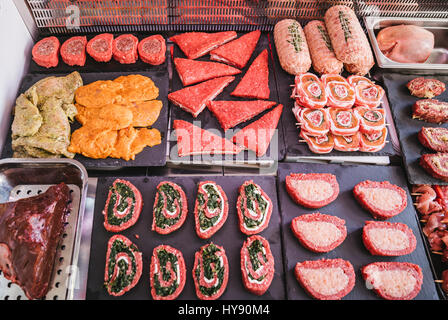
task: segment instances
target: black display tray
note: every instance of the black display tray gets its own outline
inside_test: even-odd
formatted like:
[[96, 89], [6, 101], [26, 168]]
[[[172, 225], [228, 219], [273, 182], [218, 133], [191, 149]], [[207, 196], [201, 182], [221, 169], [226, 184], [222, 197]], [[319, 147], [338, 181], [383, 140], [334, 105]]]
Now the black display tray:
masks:
[[[116, 178], [112, 177], [100, 178], [97, 185], [90, 254], [86, 299], [151, 299], [149, 274], [151, 257], [153, 248], [161, 244], [171, 245], [182, 252], [186, 263], [187, 277], [185, 288], [177, 299], [186, 300], [197, 300], [192, 275], [192, 270], [194, 262], [194, 253], [203, 245], [211, 242], [223, 246], [229, 261], [229, 280], [226, 290], [220, 299], [229, 300], [251, 300], [255, 299], [280, 300], [286, 300], [285, 294], [280, 227], [280, 215], [277, 204], [276, 185], [275, 177], [271, 176], [238, 177], [210, 176], [203, 176], [151, 177], [129, 177], [125, 178], [134, 184], [142, 193], [144, 206], [140, 216], [136, 224], [121, 233], [136, 244], [143, 254], [143, 270], [141, 278], [136, 286], [121, 297], [110, 297], [103, 286], [107, 243], [110, 237], [114, 234], [106, 231], [103, 225], [103, 217], [102, 212], [106, 200], [109, 187]], [[251, 179], [262, 187], [271, 199], [274, 205], [269, 227], [259, 234], [269, 241], [275, 262], [275, 275], [271, 285], [267, 292], [261, 297], [252, 294], [245, 290], [242, 281], [240, 262], [240, 249], [246, 237], [239, 229], [239, 224], [236, 209], [236, 202], [239, 186], [245, 181]], [[198, 182], [212, 179], [221, 186], [228, 197], [229, 207], [228, 219], [220, 230], [208, 240], [201, 239], [197, 236], [194, 225], [194, 204], [197, 192]], [[152, 210], [157, 184], [162, 181], [172, 181], [180, 185], [186, 193], [189, 211], [184, 226], [169, 235], [160, 235], [151, 230], [153, 215]]]
[[[157, 71], [116, 72], [96, 73], [80, 73], [85, 85], [98, 80], [112, 80], [120, 76], [134, 74], [140, 74], [151, 78], [159, 89], [159, 95], [158, 99], [162, 101], [163, 105], [159, 118], [152, 127], [157, 129], [161, 132], [162, 138], [162, 143], [153, 147], [145, 147], [143, 151], [136, 155], [135, 160], [126, 161], [122, 159], [109, 158], [103, 159], [93, 159], [77, 154], [74, 159], [79, 161], [88, 169], [114, 169], [124, 167], [164, 166], [166, 162], [167, 129], [168, 121], [168, 107], [167, 96], [169, 84], [168, 71], [164, 69]], [[67, 74], [29, 74], [24, 77], [18, 94], [21, 94], [38, 81], [46, 77], [53, 76], [64, 76]], [[9, 158], [13, 156], [11, 133], [11, 126], [10, 126], [2, 155], [3, 158]], [[82, 126], [75, 120], [71, 127], [72, 132]], [[11, 117], [11, 125], [13, 118]]]
[[[269, 75], [270, 101], [275, 101], [279, 103], [275, 79], [268, 38], [267, 33], [261, 33], [258, 43], [249, 61], [241, 73], [234, 76], [235, 80], [230, 83], [214, 100], [237, 101], [254, 100], [235, 97], [230, 95], [241, 80], [254, 60], [264, 49], [268, 50]], [[247, 161], [248, 159], [257, 161], [270, 160], [283, 160], [285, 152], [285, 147], [282, 122], [280, 119], [277, 132], [273, 137], [270, 145], [265, 155], [257, 158], [254, 152], [245, 150], [237, 155], [214, 155], [208, 157], [214, 161]], [[170, 112], [171, 122], [171, 129], [173, 120], [179, 119], [187, 121], [191, 123], [195, 121], [200, 121], [201, 128], [208, 130], [212, 129], [220, 132], [222, 137], [231, 138], [231, 130], [225, 135], [218, 121], [207, 107], [195, 118], [189, 113], [183, 110], [170, 102], [171, 108]], [[193, 156], [179, 157], [177, 151], [177, 141], [174, 134], [172, 135], [174, 139], [170, 139], [171, 154], [170, 159], [176, 161], [195, 161], [202, 156]], [[184, 87], [177, 72], [173, 63], [173, 70], [171, 92], [176, 91]], [[257, 120], [275, 107], [263, 112], [252, 119], [236, 126], [233, 130], [240, 129]], [[177, 45], [173, 46], [173, 57], [178, 57], [187, 58]], [[201, 61], [211, 61], [208, 54], [195, 60]], [[278, 142], [275, 147], [273, 146], [276, 138]], [[238, 37], [242, 36], [239, 32]], [[283, 113], [285, 112], [285, 108], [283, 108]]]
[[[283, 104], [285, 108], [282, 115], [282, 120], [283, 124], [286, 148], [286, 161], [288, 158], [301, 157], [341, 157], [364, 156], [368, 157], [379, 156], [393, 156], [397, 155], [390, 140], [390, 134], [386, 140], [389, 141], [381, 151], [372, 153], [368, 152], [362, 152], [358, 151], [354, 152], [345, 152], [334, 150], [327, 154], [320, 154], [314, 153], [309, 149], [307, 144], [299, 141], [302, 140], [299, 136], [300, 129], [296, 126], [297, 121], [292, 111], [294, 105], [294, 101], [291, 97], [292, 89], [291, 85], [294, 85], [294, 76], [283, 70], [280, 64], [275, 45], [274, 37], [272, 33], [269, 36], [273, 55], [275, 76], [277, 85], [277, 89], [279, 97], [279, 103]], [[348, 77], [349, 75], [345, 70], [342, 74], [344, 77]], [[316, 74], [318, 74], [311, 68], [309, 72]]]
[[[69, 73], [75, 71], [82, 73], [89, 72], [94, 72], [98, 73], [107, 72], [117, 72], [124, 71], [128, 72], [137, 71], [166, 72], [169, 55], [169, 51], [167, 47], [166, 55], [166, 59], [164, 63], [156, 66], [148, 64], [139, 59], [135, 63], [129, 64], [122, 64], [112, 58], [110, 62], [96, 62], [86, 51], [86, 62], [84, 66], [74, 66], [66, 65], [59, 53], [59, 62], [56, 67], [48, 68], [40, 66], [31, 59], [28, 73]], [[88, 41], [98, 34], [87, 34], [60, 35], [56, 35], [60, 42], [61, 46], [67, 40], [73, 36], [86, 36]], [[161, 34], [167, 42], [167, 33], [126, 33], [127, 34], [132, 34], [140, 40], [155, 34]], [[122, 33], [113, 33], [115, 38], [125, 33]], [[38, 41], [42, 39], [43, 37], [39, 37]]]
[[[421, 290], [415, 300], [439, 300], [438, 292], [434, 281], [433, 268], [429, 259], [425, 241], [420, 230], [418, 218], [413, 206], [404, 173], [400, 167], [359, 165], [355, 166], [343, 165], [293, 163], [289, 164], [283, 163], [279, 165], [278, 180], [279, 205], [282, 216], [282, 229], [285, 264], [285, 274], [288, 299], [294, 300], [311, 299], [298, 283], [294, 275], [294, 267], [298, 261], [341, 258], [351, 262], [355, 270], [356, 278], [355, 287], [343, 300], [371, 300], [381, 299], [372, 291], [367, 289], [364, 281], [361, 275], [360, 268], [369, 263], [380, 261], [390, 261], [411, 262], [421, 266], [424, 278]], [[417, 247], [411, 254], [399, 257], [390, 257], [372, 256], [363, 245], [362, 238], [362, 228], [367, 220], [374, 220], [371, 214], [362, 208], [355, 199], [352, 192], [354, 186], [358, 183], [367, 179], [375, 181], [388, 181], [401, 187], [407, 191], [408, 201], [406, 209], [398, 215], [387, 220], [391, 222], [400, 222], [409, 225], [417, 239]], [[346, 221], [347, 237], [341, 245], [328, 253], [314, 253], [304, 248], [295, 237], [290, 227], [291, 222], [294, 217], [313, 212], [318, 212], [338, 216]], [[312, 173], [331, 173], [335, 175], [339, 184], [340, 192], [336, 200], [327, 206], [319, 209], [307, 209], [296, 204], [287, 193], [285, 185], [285, 177], [291, 173]]]
[[[412, 105], [421, 98], [412, 96], [406, 86], [409, 81], [420, 76], [416, 75], [392, 74], [384, 74], [383, 76], [395, 124], [399, 138], [403, 155], [403, 161], [410, 184], [432, 184], [447, 185], [448, 183], [433, 177], [424, 170], [419, 164], [420, 156], [426, 153], [436, 153], [426, 148], [418, 141], [418, 133], [423, 126], [428, 127], [443, 127], [448, 128], [448, 124], [434, 124], [412, 118]], [[448, 84], [448, 76], [428, 76], [425, 78], [435, 78], [447, 84]], [[442, 101], [448, 101], [448, 91], [446, 91], [439, 96], [434, 98]]]

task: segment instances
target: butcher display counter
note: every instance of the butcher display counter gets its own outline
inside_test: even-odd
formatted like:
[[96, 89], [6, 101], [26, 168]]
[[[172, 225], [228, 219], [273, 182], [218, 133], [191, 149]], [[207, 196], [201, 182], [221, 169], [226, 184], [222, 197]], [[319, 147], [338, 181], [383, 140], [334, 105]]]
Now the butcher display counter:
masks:
[[444, 1], [297, 1], [229, 0], [203, 1], [173, 0], [117, 1], [15, 0], [0, 3], [0, 22], [2, 39], [10, 43], [0, 62], [4, 75], [0, 81], [0, 300], [233, 300], [263, 303], [273, 300], [446, 300], [448, 281], [447, 214], [448, 210], [447, 79], [448, 54], [447, 32], [448, 6]]

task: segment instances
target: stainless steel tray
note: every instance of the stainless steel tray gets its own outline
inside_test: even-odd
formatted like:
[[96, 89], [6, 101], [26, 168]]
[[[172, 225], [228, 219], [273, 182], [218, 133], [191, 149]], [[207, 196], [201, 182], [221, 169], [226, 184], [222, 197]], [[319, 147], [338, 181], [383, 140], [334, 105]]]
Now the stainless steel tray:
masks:
[[[379, 67], [391, 72], [419, 74], [448, 74], [448, 19], [424, 18], [397, 18], [375, 17], [370, 17], [364, 17], [364, 21], [377, 62]], [[376, 37], [380, 29], [390, 26], [401, 24], [410, 24], [420, 26], [430, 31], [434, 34], [435, 38], [434, 48], [428, 60], [424, 63], [400, 63], [389, 59], [381, 52], [377, 43]]]
[[[57, 250], [50, 288], [45, 299], [60, 300], [69, 300], [74, 299], [75, 290], [79, 284], [78, 256], [81, 242], [81, 233], [88, 183], [87, 171], [79, 162], [69, 159], [45, 159], [41, 160], [33, 159], [2, 159], [0, 163], [0, 203], [17, 200], [35, 195], [41, 192], [45, 192], [49, 186], [63, 182], [69, 186], [72, 194], [72, 200], [70, 212], [62, 239]], [[26, 299], [23, 290], [0, 275], [0, 300]]]

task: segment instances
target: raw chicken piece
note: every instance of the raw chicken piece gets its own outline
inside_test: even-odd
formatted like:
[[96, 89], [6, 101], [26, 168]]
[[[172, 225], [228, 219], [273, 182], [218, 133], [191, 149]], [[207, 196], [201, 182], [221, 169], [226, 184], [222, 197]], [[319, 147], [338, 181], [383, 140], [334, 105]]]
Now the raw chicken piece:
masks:
[[421, 27], [413, 25], [397, 25], [382, 29], [377, 36], [378, 47], [385, 56], [394, 61], [404, 63], [422, 63], [426, 61], [430, 55], [434, 47], [434, 37], [433, 33]]

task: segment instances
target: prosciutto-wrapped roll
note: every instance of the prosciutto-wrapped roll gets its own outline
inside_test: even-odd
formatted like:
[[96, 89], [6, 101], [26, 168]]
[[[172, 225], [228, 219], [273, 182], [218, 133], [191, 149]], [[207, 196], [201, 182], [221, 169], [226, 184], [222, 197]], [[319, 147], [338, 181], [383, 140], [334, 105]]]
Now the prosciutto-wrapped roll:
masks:
[[328, 133], [330, 128], [330, 124], [327, 113], [322, 109], [313, 109], [305, 108], [300, 114], [300, 123], [301, 129], [306, 131], [308, 135], [316, 136], [320, 136], [324, 135]]
[[195, 226], [197, 235], [203, 239], [208, 239], [222, 227], [227, 219], [228, 215], [228, 202], [227, 197], [223, 189], [213, 181], [204, 181], [199, 184], [198, 189], [194, 212], [195, 216]]
[[243, 182], [239, 189], [239, 195], [237, 201], [237, 209], [239, 220], [240, 229], [244, 234], [251, 235], [256, 234], [264, 230], [268, 227], [273, 208], [272, 201], [262, 188], [251, 180]]
[[157, 190], [153, 208], [153, 217], [152, 230], [160, 234], [168, 234], [180, 228], [183, 224], [186, 218], [188, 211], [188, 205], [185, 193], [180, 186], [172, 182], [167, 181], [163, 181], [157, 186]]
[[274, 276], [275, 269], [274, 258], [271, 251], [269, 243], [265, 238], [257, 235], [254, 235], [246, 239], [241, 249], [241, 268], [244, 287], [249, 291], [259, 296], [264, 294], [271, 284]]
[[329, 82], [333, 81], [340, 82], [348, 84], [348, 81], [344, 77], [339, 74], [332, 74], [328, 73], [330, 74], [323, 74], [320, 79], [321, 79], [322, 83], [326, 86]]
[[383, 149], [385, 145], [386, 141], [387, 133], [387, 129], [386, 127], [379, 131], [375, 131], [369, 134], [365, 133], [361, 133], [360, 147], [359, 151], [366, 152], [377, 152]]
[[300, 76], [295, 76], [295, 89], [296, 87], [295, 95], [297, 103], [302, 106], [314, 109], [326, 107], [325, 106], [327, 103], [327, 99], [325, 87], [319, 79], [318, 77], [311, 73], [307, 73]]
[[308, 134], [305, 130], [301, 130], [300, 133], [300, 137], [302, 137], [306, 142], [310, 150], [315, 153], [322, 154], [329, 153], [333, 150], [334, 146], [334, 140], [333, 136], [330, 132], [327, 134], [320, 136], [312, 136]]
[[350, 75], [347, 79], [347, 80], [352, 87], [354, 88], [359, 84], [366, 84], [373, 85], [374, 83], [374, 82], [367, 78], [363, 76], [355, 75]]
[[359, 129], [359, 120], [354, 114], [352, 110], [347, 110], [336, 108], [328, 108], [327, 111], [330, 122], [330, 130], [333, 135], [353, 135], [357, 133]]
[[368, 107], [360, 106], [362, 107], [357, 107], [353, 110], [355, 115], [360, 121], [360, 132], [368, 134], [372, 134], [379, 131], [383, 130], [386, 126], [385, 117], [386, 117], [384, 109], [380, 109], [378, 108], [372, 109]]
[[383, 97], [385, 93], [384, 89], [381, 86], [373, 84], [373, 85], [362, 83], [357, 84], [354, 89], [355, 91], [355, 106], [367, 106], [371, 108], [374, 108], [379, 106]]
[[352, 108], [355, 102], [355, 92], [351, 86], [346, 82], [330, 81], [326, 84], [327, 106], [330, 107], [348, 109]]
[[334, 135], [334, 149], [339, 151], [346, 152], [351, 152], [358, 151], [360, 143], [361, 136], [362, 135], [358, 132], [353, 135], [344, 135], [342, 136]]
[[217, 300], [224, 292], [228, 282], [229, 266], [227, 257], [224, 248], [213, 243], [202, 246], [195, 254], [195, 260], [192, 273], [197, 297], [202, 300]]
[[153, 254], [151, 258], [150, 275], [151, 294], [154, 300], [173, 300], [177, 298], [184, 288], [186, 280], [186, 268], [184, 259], [182, 254], [179, 250], [167, 245], [160, 245], [153, 249]]
[[105, 206], [102, 213], [104, 216], [104, 226], [108, 231], [115, 232], [120, 232], [130, 227], [136, 223], [142, 210], [143, 203], [141, 193], [133, 184], [128, 181], [117, 178], [109, 189], [109, 191]]
[[122, 235], [113, 235], [108, 242], [106, 258], [105, 274], [104, 279], [104, 284], [109, 294], [113, 296], [120, 296], [133, 288], [138, 282], [142, 273], [142, 254], [139, 250], [136, 245], [132, 243], [129, 239]]

